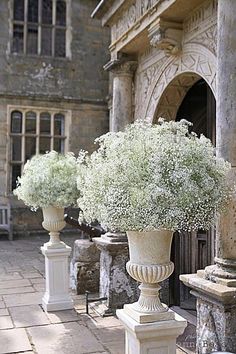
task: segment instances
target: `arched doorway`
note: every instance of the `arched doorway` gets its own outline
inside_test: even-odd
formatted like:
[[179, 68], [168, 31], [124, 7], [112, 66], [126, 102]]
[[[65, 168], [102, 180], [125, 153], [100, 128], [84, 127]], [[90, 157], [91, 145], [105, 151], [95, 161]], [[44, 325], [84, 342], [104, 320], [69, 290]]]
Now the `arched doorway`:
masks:
[[[172, 249], [172, 259], [175, 264], [175, 270], [170, 279], [169, 304], [179, 305], [183, 308], [188, 309], [195, 309], [195, 299], [191, 295], [189, 289], [179, 281], [179, 275], [195, 273], [198, 269], [204, 269], [207, 265], [212, 264], [214, 256], [214, 236], [213, 231], [201, 231], [189, 233], [185, 232], [175, 234]], [[215, 144], [215, 128], [216, 104], [214, 96], [210, 88], [203, 79], [199, 79], [187, 92], [176, 113], [175, 120], [186, 119], [194, 124], [192, 128], [198, 135], [203, 134], [212, 140], [213, 144]]]
[[[215, 128], [216, 106], [215, 98], [211, 88], [203, 78], [195, 73], [184, 73], [174, 78], [162, 93], [155, 110], [154, 119], [154, 124], [161, 117], [171, 120], [175, 120], [186, 119], [194, 124], [192, 130], [196, 132], [198, 135], [203, 134], [209, 138], [215, 145]], [[186, 286], [179, 281], [179, 275], [196, 273], [197, 270], [203, 269], [208, 265], [213, 263], [214, 253], [214, 235], [212, 231], [206, 232], [200, 231], [193, 233], [184, 232], [175, 234], [172, 246], [172, 260], [175, 265], [175, 270], [169, 281], [169, 287], [165, 283], [162, 290], [163, 301], [169, 303], [169, 305], [179, 305], [183, 308], [188, 309], [195, 309], [195, 299], [191, 296], [190, 291]]]

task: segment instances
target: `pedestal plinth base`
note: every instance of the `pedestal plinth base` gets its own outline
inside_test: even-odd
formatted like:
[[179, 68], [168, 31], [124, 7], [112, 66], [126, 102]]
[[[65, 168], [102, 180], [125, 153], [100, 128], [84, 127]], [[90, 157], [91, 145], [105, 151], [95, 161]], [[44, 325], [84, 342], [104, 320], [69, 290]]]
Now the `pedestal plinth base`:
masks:
[[196, 296], [197, 300], [197, 354], [203, 354], [220, 351], [236, 353], [236, 287], [222, 285], [225, 283], [215, 283], [205, 278], [208, 275], [203, 271], [198, 271], [198, 274], [181, 275], [180, 280], [184, 282], [185, 285], [193, 289], [191, 293]]
[[135, 308], [136, 303], [132, 304], [124, 305], [124, 309], [127, 314], [133, 319], [140, 324], [149, 323], [166, 320], [170, 320], [175, 318], [175, 313], [169, 309], [168, 308], [165, 304], [161, 304], [165, 307], [166, 307], [166, 311], [161, 312], [157, 312], [149, 313], [136, 311]]
[[130, 303], [137, 301], [139, 294], [138, 283], [127, 274], [126, 267], [126, 263], [129, 258], [128, 242], [126, 236], [122, 234], [112, 234], [108, 233], [98, 238], [92, 238], [98, 248], [101, 252], [100, 257], [100, 297], [105, 297], [108, 299], [102, 305], [98, 304], [94, 304], [94, 307], [97, 312], [104, 316], [114, 313], [118, 308], [122, 308], [125, 303]]
[[[187, 323], [182, 317], [174, 313], [173, 314], [174, 319], [156, 321], [156, 322], [141, 324], [134, 320], [125, 309], [121, 310], [117, 310], [117, 315], [120, 320], [125, 327], [126, 335], [125, 354], [162, 354], [166, 353], [171, 354], [176, 354], [176, 341], [177, 337], [183, 333]], [[169, 310], [168, 312], [174, 312]]]
[[46, 286], [46, 290], [42, 300], [42, 306], [45, 311], [54, 311], [72, 309], [73, 307], [73, 301], [69, 294], [69, 279], [68, 258], [71, 252], [71, 247], [67, 246], [57, 248], [53, 247], [53, 248], [47, 247], [47, 243], [40, 249], [45, 257], [45, 264]]
[[56, 300], [57, 299], [47, 298], [45, 295], [42, 299], [42, 306], [44, 310], [44, 311], [48, 312], [53, 311], [57, 311], [64, 310], [73, 309], [73, 300], [69, 298], [68, 299], [66, 302], [65, 298]]

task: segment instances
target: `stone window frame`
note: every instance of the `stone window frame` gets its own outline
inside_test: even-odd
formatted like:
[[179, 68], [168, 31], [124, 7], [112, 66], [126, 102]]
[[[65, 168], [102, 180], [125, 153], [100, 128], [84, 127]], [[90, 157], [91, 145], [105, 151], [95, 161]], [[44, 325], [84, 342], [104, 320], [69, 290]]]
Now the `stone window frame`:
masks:
[[[10, 52], [15, 55], [39, 56], [44, 57], [64, 59], [71, 59], [71, 0], [52, 0], [52, 24], [42, 23], [42, 4], [43, 0], [38, 0], [38, 22], [32, 23], [28, 21], [28, 4], [30, 0], [24, 0], [24, 20], [18, 20], [14, 19], [14, 2], [19, 0], [10, 0]], [[42, 27], [52, 30], [51, 47], [51, 54], [46, 54], [42, 53]], [[37, 53], [31, 53], [27, 50], [28, 36], [28, 27], [33, 26], [37, 31]], [[55, 51], [56, 39], [56, 30], [65, 30], [65, 55], [56, 55]], [[14, 25], [23, 26], [23, 49], [20, 51], [14, 50], [13, 46], [14, 34]], [[58, 1], [64, 1], [66, 8], [66, 21], [65, 25], [60, 25], [56, 23], [56, 7]]]
[[[71, 120], [71, 111], [69, 110], [60, 109], [45, 107], [28, 106], [12, 105], [7, 106], [8, 126], [8, 135], [7, 158], [8, 162], [7, 181], [7, 188], [10, 193], [12, 193], [12, 191], [15, 187], [15, 181], [11, 178], [13, 178], [13, 166], [18, 166], [20, 169], [20, 174], [22, 173], [23, 167], [26, 161], [26, 149], [27, 149], [26, 142], [26, 138], [35, 138], [35, 153], [44, 153], [40, 148], [40, 138], [50, 139], [50, 147], [49, 151], [54, 149], [58, 151], [58, 149], [55, 149], [55, 138], [62, 142], [61, 149], [60, 153], [64, 153], [68, 152], [69, 136], [69, 127]], [[32, 112], [36, 113], [36, 128], [35, 133], [26, 132], [26, 119], [27, 113], [32, 113]], [[50, 133], [44, 133], [40, 132], [40, 114], [42, 118], [42, 113], [48, 113], [50, 116]], [[20, 112], [22, 115], [21, 132], [12, 132], [12, 112]], [[57, 114], [64, 116], [64, 128], [62, 134], [55, 134], [55, 124], [54, 126], [55, 119], [54, 119]], [[15, 158], [13, 155], [13, 141], [14, 137], [20, 139], [20, 146], [18, 150], [20, 150], [20, 159]], [[17, 149], [17, 143], [16, 146]]]

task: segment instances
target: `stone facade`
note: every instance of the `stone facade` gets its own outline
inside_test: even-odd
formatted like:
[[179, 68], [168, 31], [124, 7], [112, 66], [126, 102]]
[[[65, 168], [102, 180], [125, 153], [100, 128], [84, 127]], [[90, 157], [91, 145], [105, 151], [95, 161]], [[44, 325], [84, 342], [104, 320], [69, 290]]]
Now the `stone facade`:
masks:
[[0, 50], [0, 190], [1, 202], [6, 203], [10, 197], [12, 209], [14, 232], [24, 232], [39, 229], [41, 221], [40, 213], [34, 214], [11, 196], [11, 188], [9, 184], [11, 143], [9, 138], [10, 126], [9, 107], [31, 107], [31, 111], [38, 108], [63, 110], [69, 112], [65, 123], [67, 139], [66, 144], [67, 150], [77, 153], [81, 148], [90, 151], [94, 149], [94, 139], [108, 130], [109, 125], [107, 105], [108, 83], [108, 74], [104, 72], [102, 66], [108, 61], [108, 51], [106, 51], [109, 41], [109, 32], [100, 26], [100, 20], [92, 20], [90, 16], [92, 11], [96, 4], [96, 0], [79, 0], [67, 1], [67, 41], [66, 45], [67, 57], [54, 57], [34, 55], [26, 55], [11, 52], [12, 29], [11, 22], [13, 1], [3, 0], [0, 5], [1, 23]]

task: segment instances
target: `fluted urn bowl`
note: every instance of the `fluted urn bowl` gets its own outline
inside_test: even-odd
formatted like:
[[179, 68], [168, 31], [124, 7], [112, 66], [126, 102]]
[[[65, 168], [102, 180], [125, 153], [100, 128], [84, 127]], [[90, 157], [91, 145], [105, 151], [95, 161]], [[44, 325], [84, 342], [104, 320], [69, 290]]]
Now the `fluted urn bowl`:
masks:
[[65, 227], [66, 223], [64, 220], [64, 208], [59, 208], [52, 206], [46, 208], [42, 208], [44, 221], [43, 219], [42, 225], [48, 232], [49, 230], [50, 239], [48, 243], [47, 242], [47, 247], [52, 248], [60, 248], [65, 247], [65, 243], [60, 240], [60, 231]]
[[141, 312], [149, 313], [164, 312], [168, 310], [168, 307], [163, 305], [160, 300], [159, 295], [160, 285], [158, 284], [169, 277], [172, 273], [174, 269], [174, 264], [170, 260], [171, 244], [172, 242], [173, 232], [168, 230], [157, 230], [146, 232], [128, 231], [127, 233], [129, 246], [130, 260], [126, 265], [127, 270], [131, 277], [140, 282], [141, 282], [140, 288], [141, 292], [138, 302], [134, 303], [133, 307], [136, 311]]

